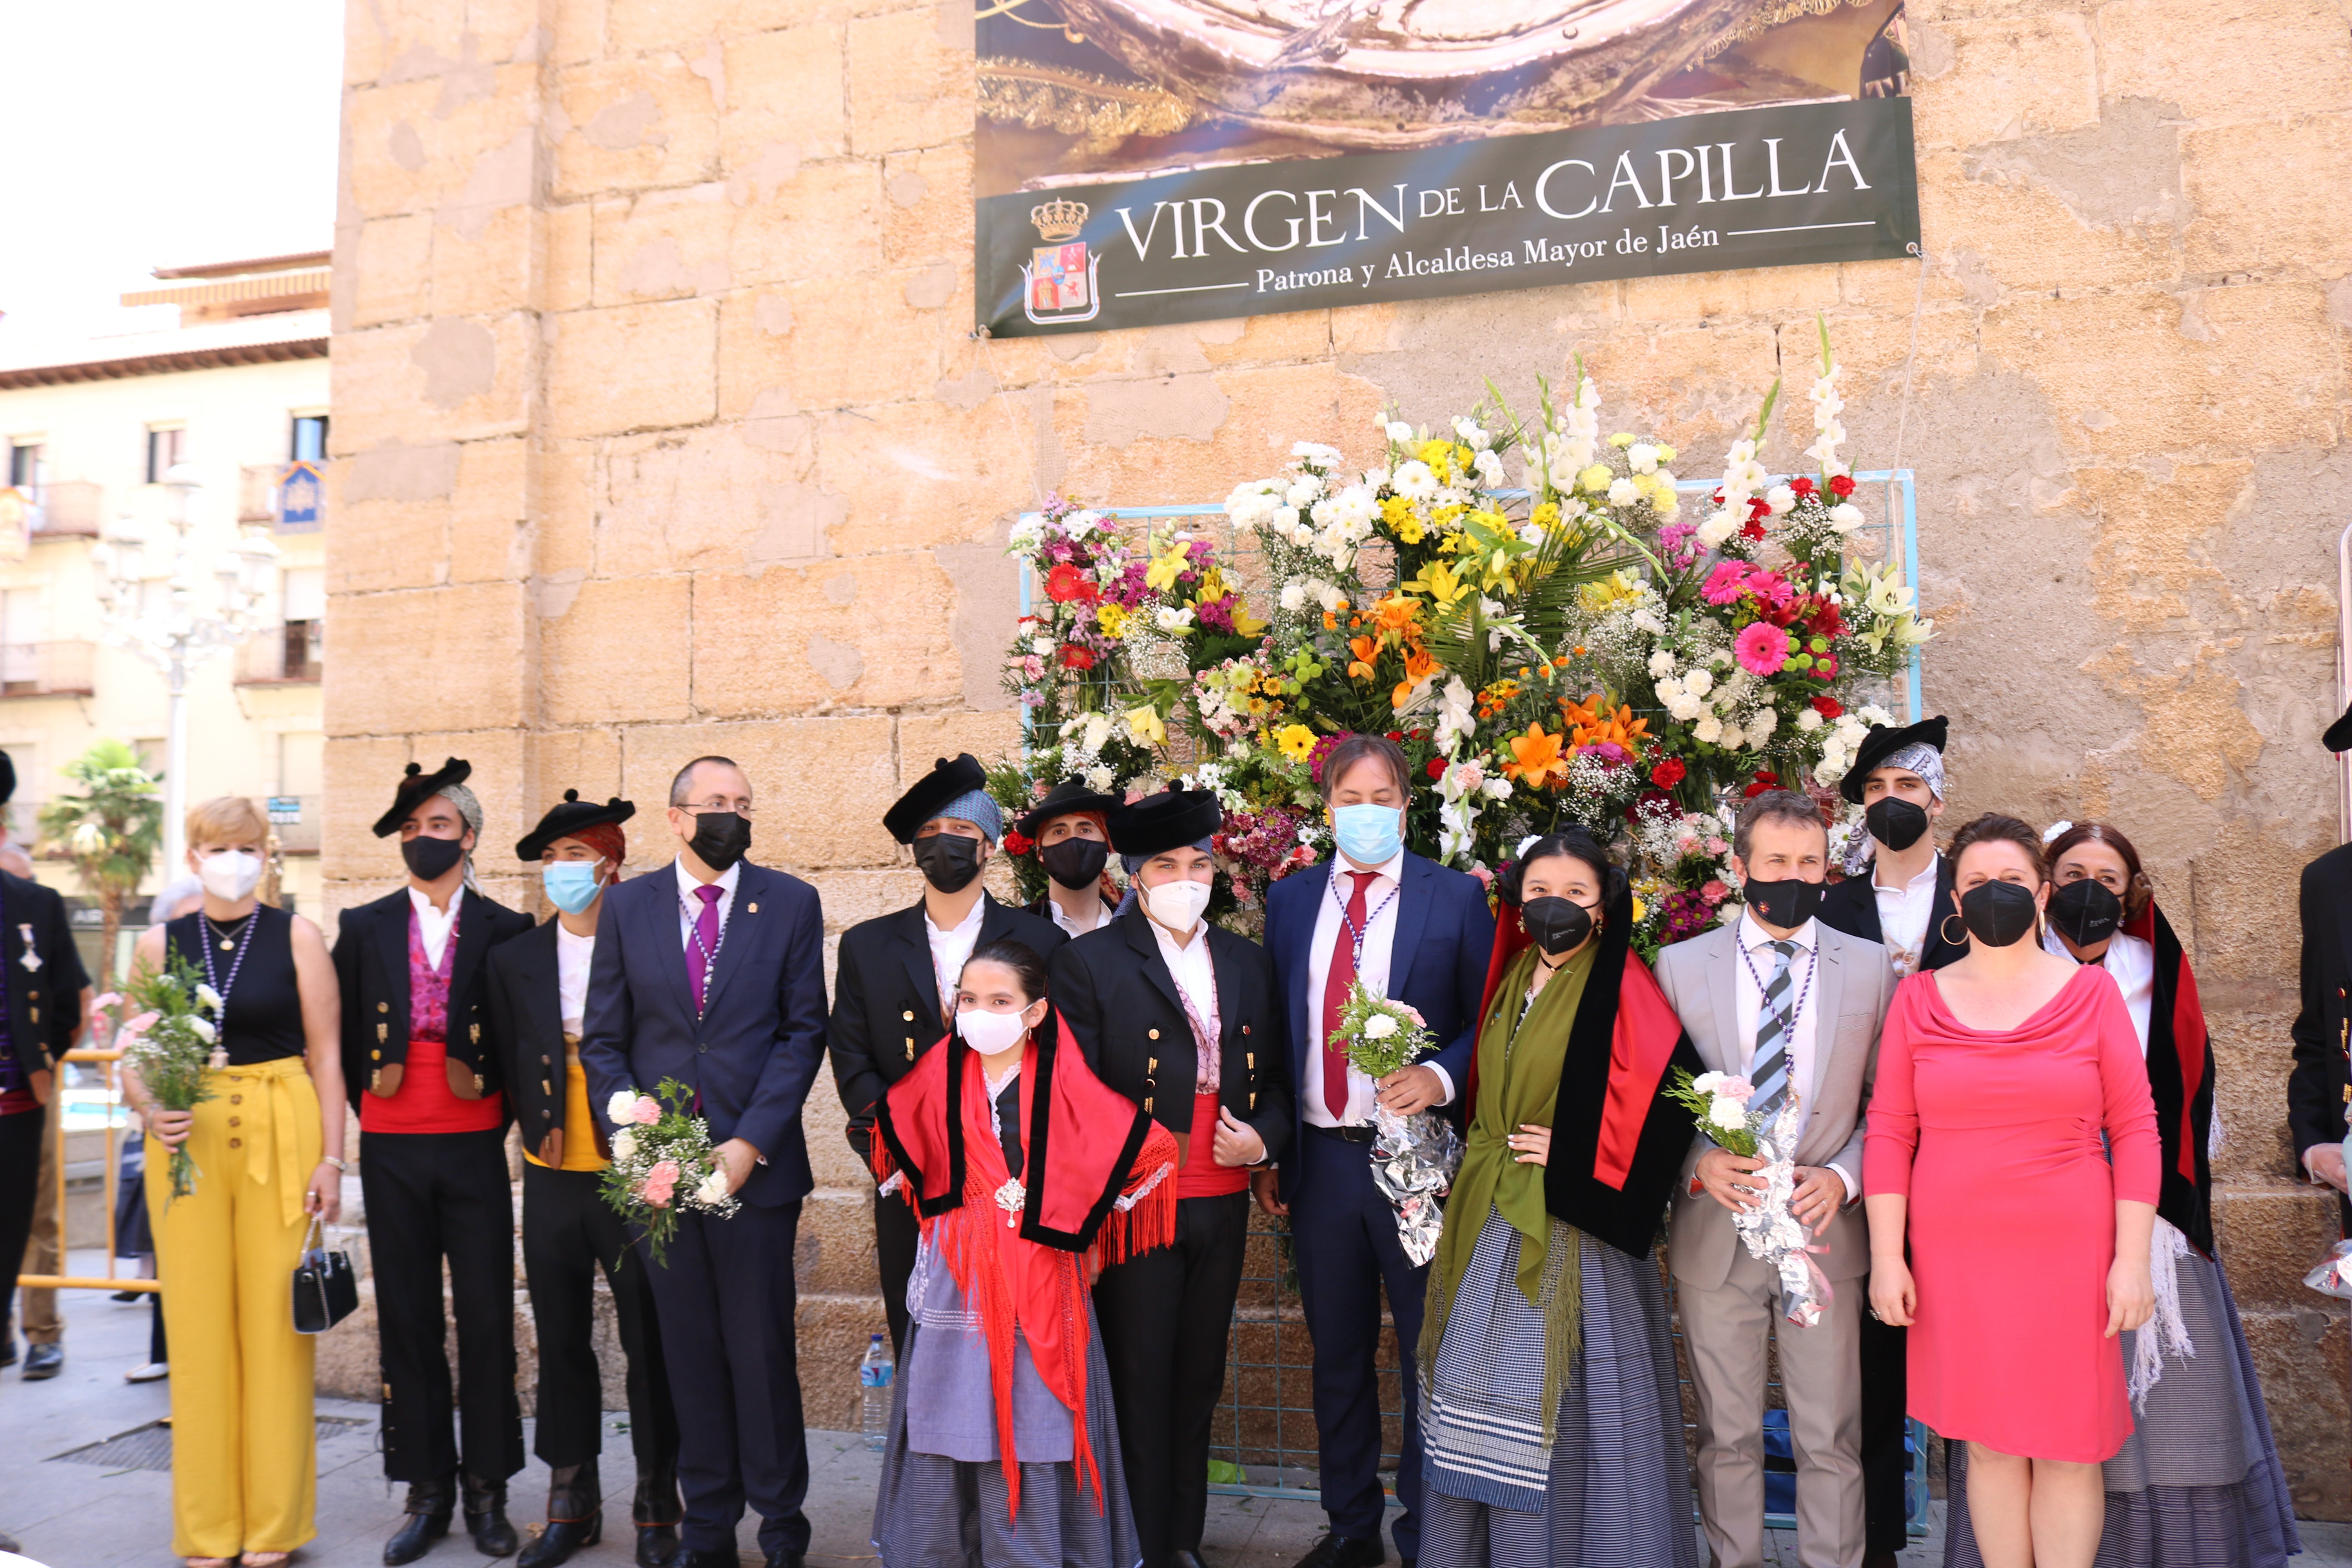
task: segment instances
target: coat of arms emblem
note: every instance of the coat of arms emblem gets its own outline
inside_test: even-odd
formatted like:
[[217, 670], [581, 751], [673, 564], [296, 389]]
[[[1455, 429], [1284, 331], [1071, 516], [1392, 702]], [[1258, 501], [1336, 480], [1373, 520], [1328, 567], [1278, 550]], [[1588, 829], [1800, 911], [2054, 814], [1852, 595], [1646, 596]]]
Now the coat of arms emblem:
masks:
[[1031, 264], [1023, 268], [1024, 312], [1030, 321], [1042, 325], [1093, 320], [1100, 308], [1097, 277], [1100, 258], [1090, 255], [1088, 247], [1079, 237], [1089, 211], [1086, 204], [1057, 198], [1032, 208], [1031, 220], [1044, 244], [1033, 248]]

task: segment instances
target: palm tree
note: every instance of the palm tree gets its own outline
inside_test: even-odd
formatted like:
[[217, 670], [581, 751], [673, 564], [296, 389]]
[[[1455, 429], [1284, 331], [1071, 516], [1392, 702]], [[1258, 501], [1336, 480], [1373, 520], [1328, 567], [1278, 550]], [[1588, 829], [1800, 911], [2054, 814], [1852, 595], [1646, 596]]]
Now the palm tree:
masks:
[[100, 741], [61, 771], [82, 789], [56, 796], [41, 806], [39, 823], [44, 847], [60, 850], [74, 863], [86, 889], [97, 896], [103, 917], [98, 986], [100, 993], [114, 990], [115, 952], [123, 909], [149, 870], [161, 845], [163, 805], [157, 779], [141, 767], [133, 751], [121, 741]]

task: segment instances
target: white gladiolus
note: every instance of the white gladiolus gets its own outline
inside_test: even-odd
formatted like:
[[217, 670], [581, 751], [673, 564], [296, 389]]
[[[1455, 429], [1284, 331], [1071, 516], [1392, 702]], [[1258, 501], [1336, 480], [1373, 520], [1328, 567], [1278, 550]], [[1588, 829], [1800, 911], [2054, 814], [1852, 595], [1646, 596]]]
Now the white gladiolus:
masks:
[[1396, 1018], [1384, 1013], [1374, 1013], [1364, 1022], [1363, 1034], [1369, 1039], [1385, 1039], [1396, 1034], [1399, 1026]]
[[1457, 416], [1453, 422], [1454, 428], [1460, 440], [1475, 450], [1484, 450], [1491, 445], [1493, 436], [1466, 416]]
[[1482, 448], [1476, 452], [1473, 465], [1482, 482], [1490, 487], [1500, 488], [1505, 482], [1507, 476], [1501, 460], [1491, 448]]

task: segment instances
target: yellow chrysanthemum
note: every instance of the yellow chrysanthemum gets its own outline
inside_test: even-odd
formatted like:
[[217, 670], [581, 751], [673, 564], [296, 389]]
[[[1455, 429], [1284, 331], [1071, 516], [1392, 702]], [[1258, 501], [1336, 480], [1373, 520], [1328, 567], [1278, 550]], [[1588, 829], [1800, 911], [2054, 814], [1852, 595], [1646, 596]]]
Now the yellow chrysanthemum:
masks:
[[1672, 463], [1677, 455], [1675, 448], [1670, 445], [1659, 444], [1657, 447], [1658, 460], [1662, 463]]
[[1122, 637], [1132, 614], [1123, 606], [1107, 601], [1098, 603], [1095, 607], [1097, 626], [1104, 637], [1113, 641]]
[[1593, 493], [1605, 493], [1613, 477], [1612, 472], [1607, 465], [1596, 463], [1582, 470], [1577, 477], [1578, 486], [1587, 491]]

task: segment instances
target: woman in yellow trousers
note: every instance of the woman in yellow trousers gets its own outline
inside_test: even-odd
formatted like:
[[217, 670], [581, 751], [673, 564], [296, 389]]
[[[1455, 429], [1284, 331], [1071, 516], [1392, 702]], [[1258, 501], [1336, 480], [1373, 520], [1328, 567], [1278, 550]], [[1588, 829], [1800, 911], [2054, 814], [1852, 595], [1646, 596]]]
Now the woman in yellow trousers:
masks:
[[[152, 1138], [145, 1174], [172, 1363], [174, 1546], [191, 1568], [271, 1568], [315, 1535], [314, 1343], [292, 1327], [291, 1280], [312, 1215], [331, 1223], [339, 1214], [344, 1124], [337, 982], [323, 939], [312, 922], [256, 900], [268, 826], [249, 800], [225, 796], [194, 806], [186, 819], [187, 861], [205, 884], [203, 907], [142, 936], [134, 963], [151, 972], [164, 968], [167, 952], [185, 957], [224, 1001], [208, 1098], [189, 1113], [152, 1109], [133, 1073], [125, 1081]], [[200, 1173], [190, 1194], [171, 1197], [169, 1151], [185, 1143]]]

